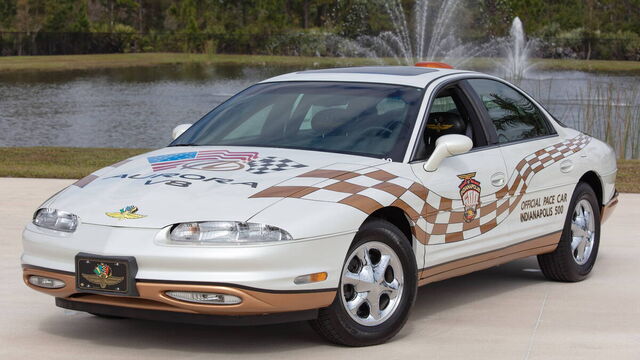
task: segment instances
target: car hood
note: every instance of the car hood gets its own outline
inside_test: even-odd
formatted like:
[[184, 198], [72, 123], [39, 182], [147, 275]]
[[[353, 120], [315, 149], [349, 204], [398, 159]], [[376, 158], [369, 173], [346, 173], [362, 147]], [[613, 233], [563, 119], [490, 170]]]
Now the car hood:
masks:
[[[273, 148], [199, 147], [169, 147], [134, 157], [100, 170], [76, 183], [42, 205], [74, 213], [79, 216], [82, 223], [145, 228], [161, 228], [181, 222], [223, 220], [236, 221], [245, 221], [264, 209], [281, 200], [281, 198], [250, 198], [256, 193], [307, 172], [340, 164], [350, 164], [352, 169], [361, 169], [386, 163], [380, 159], [350, 155], [322, 152]], [[301, 185], [310, 186], [326, 179], [302, 178]]]

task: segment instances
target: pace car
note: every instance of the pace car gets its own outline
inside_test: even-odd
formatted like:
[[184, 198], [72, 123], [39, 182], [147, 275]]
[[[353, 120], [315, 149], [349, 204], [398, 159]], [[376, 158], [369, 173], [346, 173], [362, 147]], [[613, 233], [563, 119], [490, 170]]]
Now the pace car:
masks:
[[353, 346], [379, 344], [393, 337], [407, 321], [419, 286], [537, 254], [542, 273], [551, 280], [571, 282], [585, 279], [595, 264], [601, 236], [601, 224], [617, 205], [615, 153], [607, 144], [562, 124], [529, 95], [505, 81], [482, 73], [457, 70], [439, 63], [423, 63], [416, 66], [340, 68], [294, 72], [265, 80], [233, 96], [194, 124], [177, 125], [169, 146], [103, 168], [67, 187], [42, 204], [24, 230], [22, 263], [24, 283], [33, 289], [54, 296], [59, 307], [105, 316], [233, 325], [306, 320], [328, 341]]

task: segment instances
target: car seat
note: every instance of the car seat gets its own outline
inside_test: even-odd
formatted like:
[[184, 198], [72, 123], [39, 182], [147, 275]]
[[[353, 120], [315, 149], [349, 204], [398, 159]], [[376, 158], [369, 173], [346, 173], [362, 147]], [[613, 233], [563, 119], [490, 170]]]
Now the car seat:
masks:
[[427, 156], [431, 154], [435, 148], [436, 140], [440, 137], [444, 135], [456, 134], [469, 136], [467, 129], [467, 125], [460, 115], [452, 112], [434, 112], [429, 114], [429, 115], [424, 134], [424, 139]]

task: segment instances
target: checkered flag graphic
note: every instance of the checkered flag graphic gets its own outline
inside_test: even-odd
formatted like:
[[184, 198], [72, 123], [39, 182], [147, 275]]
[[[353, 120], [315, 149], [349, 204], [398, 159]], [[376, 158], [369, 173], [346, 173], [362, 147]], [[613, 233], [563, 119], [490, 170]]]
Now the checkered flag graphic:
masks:
[[[466, 240], [488, 232], [495, 228], [515, 210], [527, 191], [528, 186], [535, 174], [552, 165], [580, 151], [588, 145], [592, 138], [582, 134], [578, 136], [539, 150], [525, 157], [516, 167], [508, 183], [495, 193], [482, 196], [475, 219], [469, 222], [465, 219], [462, 199], [443, 197], [419, 183], [414, 181], [375, 167], [344, 164], [335, 164], [328, 167], [310, 171], [254, 194], [252, 198], [283, 197], [339, 203], [353, 207], [368, 215], [383, 207], [390, 206], [398, 207], [404, 211], [410, 224], [413, 237], [423, 244], [436, 245]], [[299, 179], [312, 178], [311, 185], [301, 185]]]
[[308, 166], [301, 164], [289, 159], [270, 156], [271, 157], [262, 158], [248, 162], [249, 168], [247, 171], [254, 174], [262, 174], [281, 171], [293, 169], [298, 168], [303, 168]]

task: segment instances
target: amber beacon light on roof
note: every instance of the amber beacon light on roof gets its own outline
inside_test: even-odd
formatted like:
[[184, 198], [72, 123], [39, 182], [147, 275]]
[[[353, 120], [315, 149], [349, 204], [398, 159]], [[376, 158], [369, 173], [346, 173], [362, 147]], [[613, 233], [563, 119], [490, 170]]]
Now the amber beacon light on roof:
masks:
[[448, 64], [440, 62], [417, 62], [414, 66], [421, 67], [433, 68], [448, 69], [454, 69], [454, 67]]

